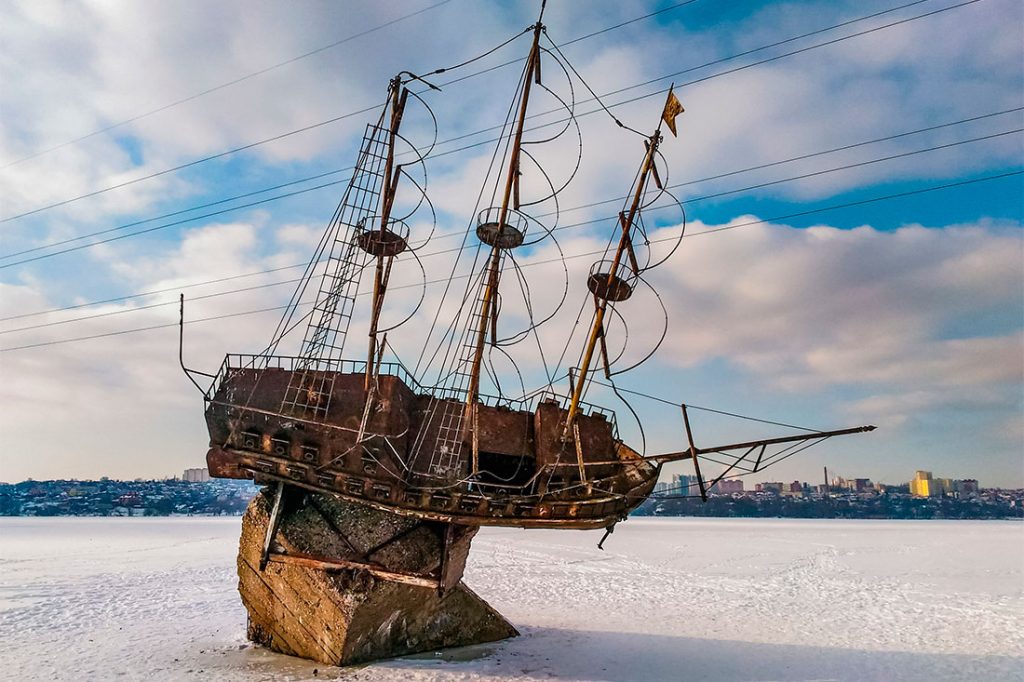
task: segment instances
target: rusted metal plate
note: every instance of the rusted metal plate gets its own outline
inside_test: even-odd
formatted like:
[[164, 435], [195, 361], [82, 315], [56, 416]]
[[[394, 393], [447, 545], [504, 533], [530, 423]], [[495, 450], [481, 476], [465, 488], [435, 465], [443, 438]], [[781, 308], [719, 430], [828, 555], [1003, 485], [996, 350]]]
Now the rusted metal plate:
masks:
[[481, 451], [490, 452], [507, 455], [527, 457], [533, 460], [532, 435], [532, 417], [531, 413], [478, 405], [477, 430], [478, 445]]
[[[575, 443], [561, 439], [568, 411], [551, 402], [542, 402], [538, 406], [534, 417], [536, 453], [538, 466], [553, 464], [568, 464], [576, 462], [578, 458]], [[579, 414], [576, 421], [580, 442], [580, 455], [585, 465], [594, 462], [610, 462], [617, 459], [617, 444], [614, 438], [611, 424], [602, 417]], [[617, 465], [602, 464], [597, 466], [586, 466], [587, 478], [595, 479], [611, 475]], [[579, 478], [578, 471], [574, 474], [570, 468], [565, 468], [560, 476]]]

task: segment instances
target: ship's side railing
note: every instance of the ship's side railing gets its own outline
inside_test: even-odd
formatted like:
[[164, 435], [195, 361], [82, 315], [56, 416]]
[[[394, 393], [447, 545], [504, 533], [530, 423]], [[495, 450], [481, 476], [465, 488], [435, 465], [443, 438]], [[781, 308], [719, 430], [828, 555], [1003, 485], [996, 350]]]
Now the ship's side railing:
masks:
[[[578, 401], [578, 413], [590, 416], [599, 416], [603, 418], [611, 424], [613, 436], [617, 441], [619, 437], [617, 424], [616, 413], [609, 409], [582, 401]], [[538, 393], [536, 397], [538, 402], [555, 402], [562, 410], [567, 410], [571, 401], [568, 396], [561, 395], [549, 390], [545, 390]]]
[[[518, 411], [529, 411], [534, 401], [530, 399], [518, 399], [501, 396], [496, 396], [478, 393], [476, 398], [483, 404], [490, 407], [503, 408]], [[424, 389], [437, 399], [441, 400], [464, 401], [468, 392], [464, 389], [448, 387], [429, 387]]]
[[[525, 398], [512, 398], [482, 394], [478, 394], [477, 398], [481, 403], [490, 407], [499, 407], [517, 411], [533, 412], [538, 404], [542, 402], [555, 402], [562, 410], [567, 410], [570, 400], [568, 396], [560, 395], [550, 390], [546, 389], [530, 395]], [[615, 412], [607, 408], [580, 401], [579, 406], [579, 412], [588, 416], [600, 416], [611, 424], [614, 438], [618, 439], [618, 430]], [[439, 399], [455, 400], [460, 401], [465, 400], [466, 390], [448, 388], [438, 389], [427, 388], [426, 390]]]
[[[307, 363], [309, 359], [298, 356], [275, 356], [243, 354], [227, 354], [218, 372], [206, 394], [206, 399], [211, 400], [224, 381], [231, 370], [259, 368], [278, 369], [293, 371], [303, 367], [302, 363]], [[430, 390], [422, 386], [400, 362], [382, 362], [380, 366], [380, 374], [396, 376], [414, 391], [422, 392]], [[334, 371], [345, 374], [350, 373], [366, 373], [366, 360], [320, 360], [317, 365], [323, 365], [319, 369], [323, 371]]]
[[[298, 356], [239, 354], [227, 354], [205, 396], [207, 401], [212, 400], [231, 370], [260, 368], [279, 369], [293, 371], [304, 366], [308, 359]], [[478, 400], [486, 406], [521, 411], [533, 412], [539, 402], [556, 402], [561, 409], [568, 409], [569, 398], [547, 389], [522, 398], [478, 394]], [[418, 382], [404, 365], [398, 362], [382, 362], [379, 374], [394, 376], [400, 379], [414, 391], [420, 394], [429, 394], [440, 400], [465, 400], [465, 390], [424, 386]], [[366, 360], [319, 360], [322, 370], [343, 373], [366, 373]], [[601, 416], [612, 425], [613, 437], [619, 439], [615, 413], [609, 409], [580, 401], [578, 411], [589, 416]]]

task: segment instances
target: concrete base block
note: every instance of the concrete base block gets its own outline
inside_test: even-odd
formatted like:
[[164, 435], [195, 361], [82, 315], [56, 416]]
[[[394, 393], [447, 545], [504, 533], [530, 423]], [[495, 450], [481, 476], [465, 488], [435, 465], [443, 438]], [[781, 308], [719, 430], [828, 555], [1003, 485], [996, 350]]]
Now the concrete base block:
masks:
[[346, 502], [335, 497], [285, 487], [277, 528], [266, 565], [261, 569], [264, 545], [276, 489], [267, 488], [253, 499], [243, 519], [238, 561], [239, 591], [249, 615], [248, 638], [275, 651], [340, 666], [438, 649], [494, 641], [518, 635], [514, 627], [460, 581], [474, 528], [411, 519]]

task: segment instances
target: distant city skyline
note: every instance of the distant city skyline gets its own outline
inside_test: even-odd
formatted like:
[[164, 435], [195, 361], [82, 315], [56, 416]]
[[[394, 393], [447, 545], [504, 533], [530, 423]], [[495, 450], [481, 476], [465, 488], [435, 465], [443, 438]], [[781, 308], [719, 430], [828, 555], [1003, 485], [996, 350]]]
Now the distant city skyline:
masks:
[[[88, 480], [97, 481], [106, 479], [130, 481], [179, 479], [184, 481], [199, 482], [211, 481], [207, 467], [188, 467], [182, 471], [161, 476], [149, 477], [126, 477], [120, 478], [102, 475], [97, 477], [78, 478], [74, 477], [58, 477], [46, 479], [31, 477], [19, 480], [0, 480], [0, 484], [14, 484], [34, 480]], [[720, 492], [729, 492], [736, 483], [742, 484], [744, 491], [753, 490], [756, 485], [779, 482], [789, 485], [792, 481], [815, 487], [822, 485], [823, 481], [800, 477], [790, 480], [781, 481], [777, 478], [767, 477], [763, 479], [755, 479], [748, 476], [740, 478], [722, 478]], [[867, 476], [849, 477], [834, 477], [830, 475], [830, 485], [841, 487], [836, 481], [841, 480], [850, 482], [865, 480], [875, 485], [890, 486], [904, 486], [913, 483], [917, 474], [927, 474], [931, 476], [933, 472], [917, 469], [906, 480], [896, 481], [884, 481]], [[698, 494], [696, 476], [692, 474], [671, 474], [667, 476], [664, 472], [657, 485], [656, 492], [664, 486], [675, 487], [677, 479], [684, 478], [691, 479], [692, 494]], [[993, 488], [1020, 489], [1024, 486], [1003, 485], [996, 483], [991, 484], [979, 479], [968, 477], [957, 479], [936, 476], [934, 480], [965, 481], [974, 481], [979, 488]], [[716, 476], [708, 476], [704, 482], [710, 487]]]

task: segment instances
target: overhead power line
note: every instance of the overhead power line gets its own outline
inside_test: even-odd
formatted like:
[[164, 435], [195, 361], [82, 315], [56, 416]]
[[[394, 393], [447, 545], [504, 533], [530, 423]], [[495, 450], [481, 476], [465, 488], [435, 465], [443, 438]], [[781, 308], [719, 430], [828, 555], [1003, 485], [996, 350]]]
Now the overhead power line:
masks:
[[443, 0], [434, 4], [404, 15], [369, 29], [364, 30], [318, 48], [228, 81], [123, 120], [117, 122], [78, 137], [41, 150], [6, 164], [0, 168], [7, 168], [24, 162], [148, 117], [223, 89], [243, 82], [357, 39], [373, 33], [447, 4], [450, 0]]
[[[855, 207], [996, 180], [1024, 175], [1024, 168], [998, 174], [943, 184], [842, 203], [761, 219], [732, 224], [682, 235], [686, 238], [690, 238], [723, 232], [745, 227], [837, 210]], [[79, 337], [34, 343], [0, 349], [0, 352], [10, 352], [121, 335], [177, 326], [177, 322], [162, 324]], [[282, 309], [287, 306], [275, 306], [250, 311], [212, 316], [184, 322], [189, 324], [255, 314]], [[601, 254], [601, 249], [589, 252], [569, 255], [564, 259], [574, 259]], [[547, 264], [561, 259], [547, 260], [524, 263], [519, 267], [528, 267]], [[650, 241], [652, 244], [673, 241], [677, 236], [670, 236]], [[174, 305], [178, 301], [167, 301], [146, 308]], [[393, 287], [397, 289], [420, 287], [421, 283]], [[264, 288], [282, 283], [274, 283], [251, 287], [245, 290]], [[222, 292], [201, 297], [209, 298], [236, 292]], [[23, 331], [50, 325], [43, 324], [16, 330]], [[446, 282], [445, 278], [426, 283], [431, 284]], [[462, 278], [473, 276], [471, 273], [457, 276]], [[101, 314], [92, 317], [105, 316]]]
[[[173, 212], [156, 217], [133, 222], [120, 226], [64, 240], [55, 244], [44, 245], [27, 249], [16, 253], [1, 255], [0, 260], [40, 250], [50, 249], [56, 246], [73, 242], [89, 237], [116, 231], [141, 224], [199, 209], [206, 206], [211, 206], [227, 202], [236, 199], [256, 195], [271, 190], [302, 183], [309, 180], [317, 179], [352, 169], [348, 167], [341, 169], [319, 174], [308, 178], [280, 184], [270, 188], [247, 193], [231, 198], [220, 200], [188, 209]], [[95, 242], [84, 246], [86, 247], [109, 242], [127, 237], [145, 234], [158, 230], [235, 211], [310, 192], [340, 184], [345, 181], [339, 180], [257, 201], [234, 206], [214, 212], [182, 219], [165, 225], [138, 231], [129, 235], [120, 236]], [[32, 262], [38, 259], [77, 250], [84, 247], [75, 247], [49, 253], [44, 256], [26, 259], [17, 262], [0, 265], [0, 269], [24, 263]], [[678, 87], [709, 79], [719, 75], [723, 75], [761, 63], [772, 61], [786, 55], [781, 55], [748, 65], [742, 66], [732, 70], [679, 85]], [[462, 147], [434, 154], [437, 157], [462, 151], [495, 141], [493, 140], [486, 140]], [[659, 91], [617, 103], [611, 106], [617, 106], [663, 92]], [[532, 129], [559, 124], [565, 121], [552, 121]], [[1014, 111], [1019, 111], [1021, 107], [991, 114], [997, 115]], [[446, 142], [471, 136], [484, 131], [479, 131], [468, 135], [464, 135]], [[579, 115], [581, 117], [602, 110], [596, 109]], [[936, 129], [950, 124], [941, 124], [930, 129]], [[981, 0], [970, 0], [967, 5]], [[816, 46], [812, 46], [796, 52], [801, 52]], [[885, 27], [879, 27], [866, 32], [877, 30]], [[975, 118], [984, 118], [990, 115], [985, 115]], [[963, 119], [964, 122], [975, 119]], [[913, 130], [905, 134], [913, 134]], [[919, 129], [923, 131], [930, 128]], [[835, 42], [831, 40], [828, 44]], [[949, 8], [937, 11], [944, 11]], [[869, 141], [862, 144], [869, 144]]]
[[[290, 131], [142, 176], [0, 219], [1, 223], [15, 220], [158, 177], [302, 133], [377, 109], [381, 103], [370, 106]], [[684, 87], [816, 49], [958, 8], [976, 3], [982, 0], [967, 0], [957, 4], [876, 27], [821, 43], [778, 55], [682, 84], [676, 84], [677, 88]], [[759, 51], [872, 18], [931, 0], [917, 0], [899, 6], [846, 21], [730, 56], [718, 59], [674, 73], [606, 93], [602, 97], [620, 93], [727, 61]], [[666, 91], [658, 90], [650, 93], [613, 104], [610, 108], [652, 97]], [[494, 126], [446, 140], [442, 144], [498, 129], [502, 126]], [[493, 67], [443, 84], [448, 85], [501, 67]], [[559, 112], [560, 108], [532, 114], [526, 118], [533, 119]], [[499, 66], [515, 63], [511, 61]], [[581, 104], [592, 100], [581, 100]], [[597, 109], [581, 116], [601, 110]]]
[[[370, 34], [451, 2], [451, 0], [442, 1], [376, 26], [267, 67], [255, 71], [145, 112], [114, 123], [81, 136], [41, 150], [6, 164], [0, 168], [10, 167], [93, 137], [200, 98], [209, 94], [240, 83]], [[566, 44], [578, 42], [694, 3], [699, 0], [686, 0], [661, 9], [576, 38]]]
[[[1024, 111], [1024, 106], [1021, 106], [929, 126], [804, 154], [788, 158], [689, 181], [673, 186], [676, 187], [719, 179], [756, 170], [761, 170], [791, 162], [808, 159], [851, 149], [919, 134], [1017, 112]], [[222, 204], [337, 174], [352, 169], [348, 167], [326, 172], [261, 189], [151, 217], [134, 221], [117, 226], [18, 251], [0, 255], [0, 261], [38, 251], [50, 249], [91, 238]], [[193, 216], [171, 226], [197, 220], [221, 214], [219, 213]], [[332, 183], [303, 190], [314, 191], [339, 183]], [[248, 204], [243, 206], [233, 207], [229, 210], [241, 210], [252, 205]], [[607, 202], [617, 201], [622, 198], [615, 198]], [[464, 151], [465, 147], [452, 151]], [[562, 211], [577, 210], [569, 208]]]
[[308, 265], [308, 261], [301, 263], [217, 278], [198, 282], [187, 283], [165, 288], [130, 294], [39, 311], [18, 314], [0, 318], [0, 322], [39, 316], [42, 315], [119, 302], [173, 291], [178, 292], [182, 290], [229, 281], [300, 268]]
[[[50, 258], [60, 255], [172, 227], [199, 219], [212, 217], [237, 210], [258, 205], [339, 184], [344, 181], [334, 181], [325, 184], [276, 196], [194, 217], [155, 226], [134, 232], [110, 237], [85, 244], [78, 245], [0, 265], [0, 270]], [[858, 167], [975, 142], [982, 141], [1020, 132], [1021, 128], [907, 152], [802, 175], [763, 183], [749, 187], [701, 197], [687, 198], [689, 202], [698, 201], [816, 176], [826, 173]], [[622, 200], [622, 197], [570, 207], [562, 210], [565, 212], [587, 208]], [[668, 186], [669, 190], [703, 181], [695, 180]], [[737, 171], [710, 178], [726, 177], [744, 171]], [[438, 239], [463, 233], [460, 232], [439, 236]], [[764, 164], [753, 169], [758, 169], [779, 164]], [[814, 155], [805, 155], [796, 159], [807, 158]]]
[[[339, 116], [250, 143], [139, 177], [15, 215], [1, 218], [0, 222], [6, 222], [31, 215], [110, 191], [192, 167], [196, 165], [220, 158], [299, 134], [355, 116], [373, 111], [380, 107], [381, 102]], [[692, 3], [698, 0], [687, 0], [655, 12], [650, 13], [577, 38], [569, 42], [574, 43]], [[198, 94], [149, 113], [76, 139], [13, 163], [18, 163], [43, 153], [81, 140], [106, 131], [168, 107], [177, 105], [234, 83], [232, 82]], [[442, 85], [448, 85], [465, 80], [470, 77], [491, 71], [494, 67], [449, 81]], [[330, 45], [280, 64], [279, 67], [334, 46]], [[515, 63], [515, 59], [499, 66]], [[238, 79], [245, 80], [259, 73]]]
[[[913, 134], [937, 129], [990, 117], [1005, 112], [997, 112], [992, 114], [981, 115], [957, 121], [900, 133], [865, 141], [843, 145], [818, 152], [810, 153], [703, 178], [685, 181], [671, 186], [675, 188], [736, 175], [745, 172], [779, 165], [797, 160], [801, 160], [837, 151], [846, 150], [872, 143], [905, 137]], [[292, 265], [180, 285], [172, 288], [143, 292], [51, 309], [9, 316], [0, 318], [0, 322], [116, 302], [173, 291], [303, 267], [307, 264], [305, 262]], [[750, 187], [737, 190], [732, 190], [702, 197], [687, 198], [687, 203], [693, 203], [727, 194], [748, 191]], [[563, 213], [596, 206], [607, 202], [601, 201], [563, 209]], [[463, 235], [463, 230], [438, 235], [435, 240]], [[902, 156], [930, 151], [947, 146], [942, 145], [897, 155]], [[795, 179], [802, 179], [807, 176], [796, 176], [775, 181], [770, 184], [777, 184]], [[821, 174], [845, 169], [849, 166], [841, 166], [837, 168], [827, 169], [815, 172]], [[862, 165], [888, 160], [890, 156], [858, 163]], [[569, 227], [590, 224], [607, 219], [600, 218], [595, 220], [568, 226]]]

